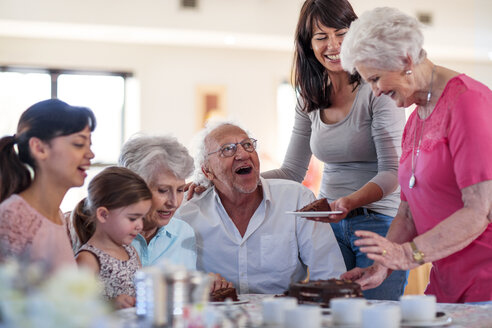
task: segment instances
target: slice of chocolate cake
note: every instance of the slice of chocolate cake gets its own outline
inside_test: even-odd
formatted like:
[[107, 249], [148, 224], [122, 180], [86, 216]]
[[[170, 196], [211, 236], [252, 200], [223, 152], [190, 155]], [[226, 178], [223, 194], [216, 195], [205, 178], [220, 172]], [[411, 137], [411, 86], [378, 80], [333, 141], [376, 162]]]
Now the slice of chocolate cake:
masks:
[[315, 201], [305, 206], [296, 212], [300, 212], [327, 211], [331, 211], [330, 205], [329, 204], [326, 198], [322, 198], [320, 199]]
[[214, 302], [222, 302], [231, 297], [232, 301], [239, 301], [236, 290], [235, 288], [222, 288], [210, 293], [209, 301]]
[[330, 301], [332, 298], [345, 297], [363, 297], [360, 285], [349, 280], [330, 279], [328, 280], [321, 280], [306, 282], [300, 282], [291, 284], [287, 293], [289, 296], [298, 298], [298, 304], [318, 304], [323, 307], [329, 307]]

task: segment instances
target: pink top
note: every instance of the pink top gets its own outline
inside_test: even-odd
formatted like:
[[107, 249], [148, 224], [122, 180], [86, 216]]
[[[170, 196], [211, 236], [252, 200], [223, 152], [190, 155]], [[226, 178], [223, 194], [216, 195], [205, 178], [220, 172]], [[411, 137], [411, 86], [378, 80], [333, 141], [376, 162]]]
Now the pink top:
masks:
[[71, 265], [76, 266], [76, 264], [68, 236], [66, 222], [60, 211], [60, 215], [63, 225], [56, 224], [44, 217], [28, 204], [23, 198], [18, 195], [14, 194], [0, 204], [0, 259], [10, 256], [24, 257], [34, 262], [41, 262], [47, 265], [50, 271], [57, 269], [65, 265]]
[[[401, 187], [401, 199], [408, 202], [418, 234], [422, 234], [431, 229], [455, 212], [463, 207], [461, 189], [492, 178], [492, 92], [484, 85], [462, 74], [449, 81], [433, 111], [425, 123], [419, 156], [414, 160], [416, 183], [413, 189], [408, 188], [411, 175], [411, 165], [415, 130], [417, 131], [416, 148], [422, 130], [423, 120], [418, 117], [416, 109], [411, 115], [404, 130], [399, 171], [399, 180]], [[433, 262], [429, 284], [425, 293], [436, 295], [438, 302], [456, 303], [486, 301], [492, 300], [492, 227], [490, 224], [486, 230], [467, 247], [443, 259]], [[452, 238], [452, 236], [443, 236], [443, 238]]]

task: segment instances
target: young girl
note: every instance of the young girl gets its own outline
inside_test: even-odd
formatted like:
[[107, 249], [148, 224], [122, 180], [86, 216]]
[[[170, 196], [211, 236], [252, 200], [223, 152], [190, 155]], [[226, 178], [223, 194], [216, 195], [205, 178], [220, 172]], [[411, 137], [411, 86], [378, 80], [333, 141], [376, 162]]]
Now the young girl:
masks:
[[142, 230], [144, 217], [150, 209], [152, 194], [144, 180], [138, 175], [123, 167], [110, 167], [105, 169], [93, 178], [88, 187], [88, 197], [82, 200], [76, 207], [72, 213], [76, 232], [83, 245], [77, 253], [76, 260], [79, 266], [87, 268], [97, 274], [104, 285], [103, 297], [114, 300], [116, 308], [124, 308], [134, 306], [135, 302], [135, 290], [133, 281], [135, 272], [141, 267], [141, 263], [134, 247], [130, 245], [133, 240]]
[[0, 260], [9, 257], [15, 257], [32, 262], [41, 262], [45, 264], [48, 271], [53, 271], [63, 265], [76, 265], [68, 237], [66, 224], [59, 207], [65, 194], [71, 187], [83, 185], [90, 162], [94, 155], [91, 150], [91, 134], [96, 124], [94, 115], [90, 109], [82, 107], [74, 107], [54, 98], [34, 104], [23, 113], [19, 121], [16, 135], [3, 137], [0, 142]]

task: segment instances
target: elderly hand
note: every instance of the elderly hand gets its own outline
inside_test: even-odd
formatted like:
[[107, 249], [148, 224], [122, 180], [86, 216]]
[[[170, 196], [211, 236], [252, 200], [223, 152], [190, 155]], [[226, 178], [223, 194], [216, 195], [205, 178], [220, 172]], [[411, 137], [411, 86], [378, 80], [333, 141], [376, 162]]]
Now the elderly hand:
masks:
[[354, 245], [360, 247], [360, 251], [366, 253], [368, 258], [371, 259], [387, 268], [394, 270], [406, 270], [419, 266], [413, 260], [412, 252], [408, 243], [403, 244], [399, 244], [392, 242], [376, 233], [368, 231], [359, 230], [355, 232], [355, 235], [360, 238], [354, 242]]
[[136, 301], [135, 297], [130, 296], [125, 294], [120, 294], [122, 295], [118, 295], [114, 300], [114, 302], [116, 309], [118, 309], [129, 308], [135, 306]]
[[200, 194], [204, 192], [207, 188], [200, 185], [198, 185], [192, 182], [191, 182], [186, 185], [184, 190], [188, 192], [187, 195], [186, 199], [189, 200], [193, 197], [195, 193], [198, 194]]
[[379, 286], [386, 278], [391, 272], [389, 269], [376, 263], [371, 266], [365, 268], [361, 268], [357, 267], [341, 275], [340, 279], [346, 279], [354, 281], [361, 285], [361, 289], [364, 290], [375, 288]]
[[213, 292], [220, 289], [225, 288], [230, 288], [234, 287], [232, 283], [230, 282], [229, 282], [219, 274], [217, 273], [209, 273], [209, 275], [211, 278], [212, 282], [210, 291]]

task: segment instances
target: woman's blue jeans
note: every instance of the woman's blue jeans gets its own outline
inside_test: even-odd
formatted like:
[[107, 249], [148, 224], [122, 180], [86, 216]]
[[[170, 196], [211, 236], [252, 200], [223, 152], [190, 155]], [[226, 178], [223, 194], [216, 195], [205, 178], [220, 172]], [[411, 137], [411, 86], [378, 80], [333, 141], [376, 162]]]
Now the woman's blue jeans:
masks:
[[[386, 236], [388, 230], [393, 218], [389, 216], [378, 213], [368, 212], [364, 208], [364, 214], [344, 219], [337, 223], [332, 223], [331, 225], [339, 245], [348, 271], [356, 267], [364, 268], [369, 266], [374, 262], [359, 250], [359, 247], [354, 245], [354, 241], [358, 239], [354, 234], [356, 230], [367, 230], [377, 233], [382, 236]], [[363, 292], [365, 298], [379, 300], [398, 300], [403, 293], [407, 281], [408, 271], [393, 271], [385, 280], [381, 285], [376, 288], [364, 291]]]

